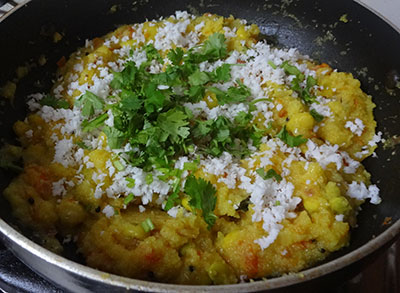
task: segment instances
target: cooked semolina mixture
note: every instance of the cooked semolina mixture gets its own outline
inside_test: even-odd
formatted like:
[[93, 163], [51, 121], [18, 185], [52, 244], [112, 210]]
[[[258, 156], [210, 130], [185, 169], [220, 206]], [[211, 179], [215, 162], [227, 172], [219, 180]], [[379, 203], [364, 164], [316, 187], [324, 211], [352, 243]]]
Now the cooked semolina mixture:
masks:
[[34, 93], [27, 104], [31, 112], [24, 121], [16, 122], [14, 128], [22, 147], [8, 146], [8, 151], [23, 160], [23, 169], [4, 192], [17, 218], [40, 235], [43, 245], [59, 253], [66, 242], [74, 242], [88, 265], [109, 272], [134, 278], [181, 284], [227, 284], [299, 271], [315, 264], [349, 243], [350, 228], [355, 226], [358, 207], [367, 199], [374, 204], [380, 203], [379, 188], [370, 184], [370, 175], [360, 162], [372, 154], [382, 134], [375, 134], [376, 123], [372, 111], [375, 106], [351, 74], [339, 72], [326, 64], [318, 64], [295, 49], [277, 49], [258, 39], [259, 29], [243, 20], [208, 14], [197, 16], [178, 11], [172, 16], [139, 24], [123, 26], [106, 36], [89, 41], [68, 59], [59, 60], [59, 76], [50, 94]]

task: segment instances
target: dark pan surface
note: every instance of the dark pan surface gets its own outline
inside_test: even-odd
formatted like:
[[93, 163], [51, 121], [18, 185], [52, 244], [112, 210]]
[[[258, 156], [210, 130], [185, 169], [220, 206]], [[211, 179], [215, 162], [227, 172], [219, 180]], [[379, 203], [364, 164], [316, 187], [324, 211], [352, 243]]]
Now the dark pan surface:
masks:
[[[123, 24], [139, 22], [172, 14], [177, 10], [187, 10], [193, 13], [211, 12], [226, 16], [233, 15], [259, 25], [263, 36], [269, 41], [280, 47], [296, 47], [302, 52], [341, 71], [351, 72], [361, 81], [363, 90], [372, 95], [377, 107], [375, 111], [378, 128], [387, 138], [400, 133], [400, 89], [386, 90], [385, 85], [388, 73], [394, 70], [400, 71], [400, 34], [383, 21], [361, 6], [349, 0], [331, 1], [260, 1], [224, 0], [181, 1], [177, 0], [163, 1], [140, 0], [135, 2], [118, 0], [81, 1], [77, 0], [36, 0], [19, 10], [0, 24], [0, 55], [2, 59], [0, 69], [0, 86], [6, 81], [14, 78], [15, 67], [36, 61], [42, 53], [48, 58], [46, 65], [32, 68], [31, 73], [19, 82], [13, 108], [7, 105], [2, 108], [0, 131], [3, 140], [13, 142], [12, 124], [26, 115], [25, 96], [31, 93], [48, 91], [55, 77], [56, 61], [62, 56], [67, 56], [85, 43], [86, 38], [90, 39], [104, 34]], [[386, 217], [391, 217], [394, 224], [400, 217], [400, 161], [395, 152], [399, 150], [399, 146], [385, 150], [380, 146], [377, 152], [379, 158], [370, 158], [365, 161], [365, 165], [372, 175], [372, 181], [380, 186], [383, 202], [377, 206], [365, 204], [358, 218], [359, 227], [352, 232], [352, 240], [350, 246], [332, 255], [330, 259], [339, 257], [363, 245], [391, 225], [381, 225]], [[0, 197], [0, 217], [13, 224], [8, 204]], [[13, 175], [0, 170], [1, 174], [0, 187], [4, 189]], [[51, 37], [56, 30], [65, 36], [60, 42], [54, 43]], [[345, 23], [339, 20], [345, 13], [349, 21]], [[117, 9], [113, 14], [110, 9], [113, 6]]]

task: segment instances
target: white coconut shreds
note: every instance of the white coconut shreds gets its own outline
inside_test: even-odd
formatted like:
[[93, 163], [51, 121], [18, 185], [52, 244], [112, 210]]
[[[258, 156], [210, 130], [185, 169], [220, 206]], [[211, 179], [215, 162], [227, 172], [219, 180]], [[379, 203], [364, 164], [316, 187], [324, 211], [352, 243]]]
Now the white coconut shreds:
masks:
[[357, 118], [353, 121], [347, 121], [345, 125], [345, 127], [349, 129], [350, 131], [358, 136], [361, 136], [365, 127], [365, 126], [361, 119]]
[[346, 174], [354, 173], [361, 164], [359, 162], [352, 159], [350, 157], [347, 153], [343, 151], [339, 151], [339, 146], [337, 145], [324, 144], [319, 146], [311, 140], [307, 140], [307, 145], [308, 149], [305, 155], [307, 159], [314, 159], [325, 169], [328, 165], [332, 163], [336, 164], [337, 171], [343, 169]]
[[375, 185], [371, 185], [367, 187], [364, 182], [359, 182], [353, 181], [352, 183], [348, 185], [347, 195], [352, 198], [354, 198], [360, 200], [370, 199], [371, 204], [378, 204], [381, 202], [381, 198], [379, 196], [379, 188]]
[[[324, 144], [320, 145], [310, 139], [306, 143], [307, 148], [304, 154], [299, 147], [290, 147], [278, 138], [270, 138], [266, 136], [260, 141], [267, 146], [262, 152], [252, 145], [252, 140], [247, 144], [251, 154], [241, 161], [228, 152], [224, 152], [218, 157], [197, 153], [196, 145], [192, 154], [177, 158], [175, 168], [181, 170], [180, 186], [184, 187], [185, 181], [190, 172], [185, 169], [185, 164], [200, 158], [199, 165], [204, 172], [218, 177], [217, 182], [225, 185], [229, 189], [242, 189], [249, 195], [250, 203], [254, 205], [252, 218], [253, 222], [260, 222], [267, 235], [255, 241], [263, 249], [269, 247], [275, 240], [282, 228], [282, 220], [296, 217], [295, 209], [302, 200], [294, 195], [294, 185], [289, 181], [290, 167], [293, 162], [305, 162], [305, 171], [312, 160], [325, 169], [331, 164], [335, 164], [337, 170], [350, 174], [354, 174], [361, 164], [353, 159], [337, 145]], [[45, 95], [39, 93], [29, 96], [28, 109], [36, 112], [53, 130], [54, 153], [53, 162], [76, 169], [73, 182], [62, 178], [52, 184], [53, 196], [64, 196], [69, 188], [85, 180], [83, 169], [93, 169], [91, 180], [97, 185], [93, 191], [93, 198], [100, 199], [126, 197], [131, 194], [140, 201], [139, 211], [144, 212], [149, 204], [163, 207], [172, 189], [172, 180], [164, 181], [159, 178], [163, 173], [156, 170], [147, 172], [140, 168], [131, 166], [126, 161], [128, 152], [136, 149], [128, 143], [117, 150], [109, 148], [99, 130], [88, 132], [82, 130], [82, 122], [87, 118], [82, 115], [81, 108], [75, 106], [71, 109], [58, 109], [40, 104]], [[230, 69], [231, 81], [223, 83], [216, 83], [211, 85], [225, 91], [239, 80], [251, 91], [247, 103], [226, 104], [210, 107], [206, 101], [182, 104], [198, 119], [215, 120], [222, 115], [232, 122], [241, 111], [247, 113], [251, 108], [254, 124], [260, 115], [266, 128], [270, 127], [274, 113], [285, 108], [283, 103], [273, 100], [271, 84], [290, 86], [295, 76], [287, 74], [280, 66], [286, 61], [295, 66], [306, 76], [316, 77], [315, 71], [308, 69], [304, 61], [309, 57], [302, 55], [295, 49], [281, 49], [273, 48], [265, 42], [260, 41], [240, 52], [232, 50], [226, 60], [211, 62], [201, 62], [199, 71], [212, 72], [223, 64], [233, 64]], [[157, 50], [164, 52], [177, 47], [188, 49], [198, 47], [204, 26], [204, 22], [197, 24], [192, 32], [187, 33], [188, 26], [195, 17], [185, 12], [177, 11], [174, 16], [162, 21], [153, 40], [146, 42], [143, 24], [136, 24], [131, 27], [133, 33], [119, 38], [112, 36], [105, 39], [104, 46], [112, 49], [115, 56], [110, 63], [99, 57], [89, 64], [79, 61], [73, 66], [73, 72], [68, 83], [62, 81], [52, 90], [55, 97], [62, 97], [64, 93], [71, 100], [77, 99], [88, 90], [103, 100], [106, 105], [115, 103], [120, 91], [111, 89], [110, 84], [114, 77], [113, 72], [121, 72], [127, 63], [133, 61], [138, 69], [144, 62], [148, 62], [146, 52], [140, 47], [152, 43]], [[378, 187], [354, 181], [348, 185], [347, 196], [361, 200], [370, 199], [370, 203], [377, 204], [381, 201]], [[251, 169], [273, 167], [272, 158], [278, 154], [284, 158], [279, 164], [282, 180], [264, 179], [254, 171], [250, 171], [243, 167], [244, 163]], [[105, 150], [112, 154], [112, 159], [105, 161], [106, 172], [102, 173], [85, 153], [84, 148]], [[317, 95], [316, 102], [308, 106], [325, 117], [331, 117], [332, 113], [328, 104], [330, 100]], [[366, 126], [361, 119], [346, 122], [345, 127], [357, 136], [361, 136]], [[382, 139], [380, 132], [354, 157], [359, 158], [365, 155]], [[153, 59], [148, 70], [152, 73], [162, 72], [171, 61], [165, 57], [163, 64]], [[170, 208], [167, 213], [172, 217], [188, 213], [181, 205]], [[113, 111], [108, 108], [104, 122], [106, 126], [113, 127], [115, 122]], [[224, 27], [223, 32], [227, 39], [236, 37], [236, 29]], [[83, 82], [79, 77], [86, 67], [94, 70], [91, 76]], [[107, 204], [101, 211], [109, 218], [115, 214], [114, 208]], [[26, 135], [30, 139], [35, 133], [31, 130], [27, 130]], [[169, 89], [166, 85], [161, 84], [156, 86], [160, 90]], [[87, 40], [86, 47], [93, 48], [93, 42]], [[343, 215], [336, 215], [336, 221], [343, 221]], [[173, 89], [174, 93], [179, 93], [179, 87]], [[238, 209], [238, 205], [230, 201], [234, 208]], [[254, 101], [252, 108], [248, 107], [250, 101]], [[156, 21], [152, 21], [149, 26], [154, 26]], [[212, 98], [208, 96], [208, 102], [212, 103]], [[320, 126], [314, 126], [315, 133]], [[84, 145], [77, 145], [76, 140]], [[151, 183], [146, 179], [151, 176]], [[313, 184], [308, 179], [306, 184]], [[305, 87], [305, 80], [301, 85]]]
[[115, 213], [115, 211], [113, 207], [109, 205], [106, 205], [103, 209], [102, 211], [108, 219], [109, 218], [112, 217]]

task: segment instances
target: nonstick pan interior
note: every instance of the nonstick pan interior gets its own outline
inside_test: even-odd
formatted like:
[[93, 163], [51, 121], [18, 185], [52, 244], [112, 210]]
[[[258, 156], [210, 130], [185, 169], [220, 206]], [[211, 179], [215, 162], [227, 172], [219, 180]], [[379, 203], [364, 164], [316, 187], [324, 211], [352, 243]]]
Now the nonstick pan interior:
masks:
[[[133, 1], [111, 0], [86, 1], [70, 0], [57, 1], [44, 0], [33, 1], [0, 23], [0, 55], [2, 59], [0, 70], [0, 85], [15, 78], [15, 70], [18, 65], [33, 64], [29, 75], [19, 81], [15, 99], [13, 105], [3, 102], [0, 130], [1, 136], [4, 141], [15, 143], [12, 125], [17, 119], [23, 119], [26, 114], [25, 97], [32, 92], [48, 92], [55, 77], [57, 60], [62, 56], [67, 56], [79, 47], [84, 45], [84, 41], [104, 34], [123, 24], [139, 22], [172, 14], [177, 10], [185, 10], [197, 14], [209, 12], [226, 16], [233, 15], [259, 25], [263, 37], [269, 42], [280, 47], [296, 47], [302, 52], [321, 62], [325, 62], [341, 71], [351, 72], [361, 81], [363, 90], [372, 95], [376, 104], [375, 115], [378, 122], [378, 131], [382, 131], [386, 139], [400, 133], [400, 125], [398, 116], [400, 112], [400, 92], [399, 88], [387, 89], [388, 77], [400, 70], [400, 35], [382, 20], [356, 3], [347, 0], [335, 1], [243, 1], [239, 0], [197, 1]], [[400, 150], [396, 146], [384, 150], [381, 144], [377, 152], [378, 158], [370, 158], [365, 161], [366, 168], [372, 175], [372, 181], [380, 187], [383, 201], [378, 207], [366, 203], [358, 217], [358, 228], [352, 231], [352, 240], [350, 246], [334, 254], [327, 260], [341, 256], [361, 246], [391, 226], [382, 224], [387, 217], [391, 217], [391, 223], [395, 223], [400, 217], [400, 168], [399, 159], [395, 152]], [[0, 216], [11, 224], [15, 225], [8, 205], [1, 197], [0, 202]], [[13, 174], [2, 171], [0, 185], [3, 189], [9, 182]], [[61, 42], [53, 43], [52, 34], [57, 31], [63, 35]], [[43, 66], [36, 65], [40, 55], [44, 55], [48, 62]], [[339, 20], [346, 14], [347, 22]]]

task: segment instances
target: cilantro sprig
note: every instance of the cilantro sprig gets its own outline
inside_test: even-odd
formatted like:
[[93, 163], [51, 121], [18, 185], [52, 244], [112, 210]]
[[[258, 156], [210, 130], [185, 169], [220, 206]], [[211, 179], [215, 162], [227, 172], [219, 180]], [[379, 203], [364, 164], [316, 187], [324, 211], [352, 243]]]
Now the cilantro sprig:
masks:
[[273, 178], [277, 181], [279, 182], [283, 179], [282, 178], [275, 170], [271, 168], [270, 168], [266, 173], [264, 168], [258, 168], [256, 171], [256, 172], [259, 176], [265, 180]]
[[70, 105], [66, 100], [62, 99], [58, 99], [53, 96], [49, 95], [47, 95], [40, 100], [39, 99], [39, 104], [43, 106], [49, 106], [55, 108], [59, 108], [67, 109], [71, 106]]
[[[311, 92], [311, 88], [317, 84], [317, 81], [310, 74], [306, 79], [304, 75], [296, 66], [290, 65], [288, 61], [284, 61], [281, 65], [287, 75], [295, 75], [291, 83], [291, 89], [296, 92], [305, 104], [317, 103], [316, 98]], [[301, 84], [305, 79], [306, 86], [302, 88]]]
[[210, 90], [211, 91], [215, 94], [219, 104], [222, 105], [232, 103], [236, 103], [245, 102], [250, 95], [251, 94], [249, 89], [242, 83], [241, 83], [239, 79], [237, 82], [239, 86], [237, 87], [233, 86], [228, 88], [226, 92], [215, 87], [211, 87]]
[[76, 100], [75, 101], [75, 106], [78, 107], [82, 107], [82, 108], [81, 112], [83, 116], [88, 117], [92, 116], [95, 112], [95, 110], [102, 110], [104, 105], [104, 101], [96, 95], [90, 91], [86, 91], [81, 97]]
[[[185, 51], [181, 48], [173, 49], [166, 55], [171, 62], [162, 73], [150, 73], [149, 68], [152, 59], [161, 63], [165, 62], [151, 43], [143, 48], [148, 60], [138, 66], [132, 61], [128, 61], [121, 72], [114, 72], [110, 87], [119, 92], [117, 96], [112, 97], [117, 102], [106, 105], [104, 100], [88, 91], [75, 101], [75, 107], [81, 107], [82, 115], [88, 118], [82, 122], [83, 132], [89, 132], [99, 128], [106, 134], [109, 147], [113, 149], [120, 149], [124, 144], [129, 143], [134, 146], [133, 150], [128, 152], [128, 163], [134, 166], [140, 167], [149, 172], [154, 168], [171, 168], [175, 157], [190, 153], [190, 146], [195, 144], [199, 146], [199, 150], [217, 157], [226, 150], [239, 156], [243, 156], [248, 150], [247, 143], [251, 139], [256, 146], [265, 132], [250, 125], [252, 117], [250, 113], [240, 113], [233, 122], [223, 117], [213, 121], [203, 121], [194, 119], [190, 111], [181, 105], [186, 102], [197, 102], [203, 98], [207, 90], [215, 93], [217, 100], [220, 105], [231, 103], [246, 102], [250, 94], [250, 90], [239, 80], [225, 91], [220, 89], [212, 84], [228, 82], [231, 78], [230, 72], [232, 64], [222, 64], [209, 73], [200, 70], [200, 63], [206, 61], [212, 62], [218, 60], [222, 60], [228, 56], [226, 41], [223, 34], [216, 33], [210, 36], [202, 46]], [[105, 125], [105, 120], [109, 118], [105, 110], [112, 110], [113, 126]]]
[[235, 123], [232, 122], [227, 118], [223, 116], [219, 116], [216, 120], [198, 120], [194, 129], [193, 130], [194, 141], [198, 142], [199, 150], [214, 156], [219, 156], [225, 151], [233, 154], [238, 157], [242, 157], [249, 153], [247, 144], [250, 138], [254, 146], [258, 147], [262, 137], [266, 134], [266, 130], [257, 128], [256, 126], [250, 124], [252, 117], [249, 113], [241, 111], [235, 118]]
[[[88, 91], [76, 100], [75, 107], [81, 108], [82, 115], [86, 118], [81, 125], [83, 132], [90, 132], [101, 129], [107, 137], [109, 148], [121, 150], [124, 155], [112, 159], [114, 166], [117, 170], [123, 170], [127, 164], [141, 168], [147, 173], [145, 180], [150, 185], [155, 179], [153, 170], [157, 170], [162, 175], [157, 175], [158, 179], [171, 183], [171, 192], [165, 202], [164, 210], [168, 210], [180, 203], [182, 198], [187, 195], [190, 199], [189, 203], [193, 210], [201, 213], [210, 230], [216, 219], [214, 212], [216, 201], [216, 190], [210, 182], [189, 175], [182, 189], [182, 173], [188, 171], [190, 175], [198, 169], [198, 162], [185, 163], [183, 170], [174, 168], [175, 158], [193, 153], [195, 144], [197, 152], [214, 156], [219, 156], [226, 151], [240, 158], [250, 153], [248, 145], [251, 141], [256, 148], [260, 145], [262, 137], [266, 135], [266, 129], [260, 129], [252, 125], [254, 106], [249, 100], [251, 92], [239, 79], [228, 87], [219, 85], [232, 80], [231, 69], [238, 64], [223, 63], [210, 72], [202, 71], [200, 64], [205, 61], [212, 62], [225, 59], [229, 55], [224, 34], [214, 33], [200, 46], [187, 50], [180, 48], [170, 50], [167, 55], [170, 62], [165, 62], [152, 44], [143, 47], [147, 60], [138, 65], [129, 58], [121, 72], [114, 72], [110, 86], [114, 91], [114, 95], [105, 100]], [[195, 103], [203, 99], [207, 91], [214, 94], [219, 105], [235, 103], [245, 103], [249, 105], [249, 110], [240, 112], [231, 120], [223, 116], [213, 120], [203, 120], [195, 117], [189, 109], [183, 106], [186, 102]], [[153, 74], [150, 69], [153, 60], [164, 65], [165, 71]], [[129, 194], [124, 201], [125, 206], [135, 199], [133, 194]], [[134, 179], [127, 179], [127, 187], [132, 188], [136, 185]], [[129, 143], [132, 147], [128, 151], [124, 151], [124, 146]], [[106, 123], [106, 119], [112, 119], [111, 123]]]
[[215, 208], [216, 204], [216, 190], [213, 185], [209, 182], [201, 178], [197, 178], [191, 175], [187, 179], [185, 185], [184, 190], [186, 194], [190, 197], [189, 203], [191, 207], [202, 212], [202, 215], [205, 221], [208, 225], [208, 229], [211, 229], [215, 222], [217, 218], [213, 212]]
[[324, 121], [323, 120], [325, 117], [319, 113], [314, 109], [311, 109], [310, 113], [313, 118], [318, 122]]
[[296, 147], [308, 141], [307, 140], [307, 139], [302, 137], [302, 135], [294, 136], [290, 135], [290, 134], [286, 129], [286, 124], [276, 136], [277, 137], [279, 138], [289, 146], [292, 147]]

